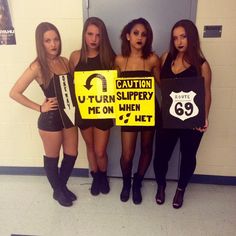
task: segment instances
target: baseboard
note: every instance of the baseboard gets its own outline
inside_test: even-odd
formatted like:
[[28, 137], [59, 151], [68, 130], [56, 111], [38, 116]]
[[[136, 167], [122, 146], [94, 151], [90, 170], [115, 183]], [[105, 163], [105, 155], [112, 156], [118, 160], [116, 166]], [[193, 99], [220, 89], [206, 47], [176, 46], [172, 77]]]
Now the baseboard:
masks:
[[228, 185], [236, 185], [236, 176], [223, 176], [205, 175], [200, 175], [196, 174], [194, 175], [193, 175], [190, 182], [194, 183], [211, 184]]
[[[45, 175], [45, 171], [43, 167], [13, 167], [3, 166], [5, 167], [0, 167], [0, 175], [26, 175], [41, 176]], [[88, 177], [89, 175], [89, 170], [85, 168], [74, 168], [73, 173], [72, 171], [72, 176], [83, 177]]]
[[[202, 175], [194, 174], [190, 181], [192, 183], [210, 184], [229, 185], [236, 185], [236, 176], [224, 176], [206, 175]], [[13, 167], [3, 166], [5, 167], [0, 167], [0, 175], [26, 175], [41, 176], [45, 175], [45, 172], [43, 167]], [[85, 168], [74, 168], [73, 173], [72, 171], [72, 176], [79, 177], [88, 177], [89, 175], [89, 169]], [[151, 179], [153, 178], [149, 178], [147, 179]]]

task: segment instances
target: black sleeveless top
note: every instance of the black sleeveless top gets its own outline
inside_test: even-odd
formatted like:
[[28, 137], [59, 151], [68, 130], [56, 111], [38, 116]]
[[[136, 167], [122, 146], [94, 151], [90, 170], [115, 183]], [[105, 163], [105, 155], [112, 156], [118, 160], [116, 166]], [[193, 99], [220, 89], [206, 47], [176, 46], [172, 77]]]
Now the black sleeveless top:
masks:
[[[44, 94], [46, 98], [55, 97], [56, 97], [56, 94], [54, 86], [53, 79], [59, 79], [59, 75], [54, 74], [52, 78], [50, 80], [49, 85], [45, 88], [43, 84], [40, 85], [41, 89], [42, 89]], [[64, 75], [67, 75], [69, 79], [73, 79], [72, 78], [70, 74], [71, 73], [67, 73]]]
[[46, 98], [52, 97], [56, 97], [56, 95], [53, 82], [53, 78], [51, 78], [49, 83], [48, 87], [45, 88], [43, 84], [40, 85], [41, 88]]
[[152, 73], [148, 71], [142, 70], [139, 70], [135, 71], [121, 71], [119, 75], [119, 77], [128, 77], [126, 78], [131, 77], [151, 77], [152, 75]]
[[87, 58], [87, 63], [86, 63], [79, 61], [75, 68], [75, 71], [86, 71], [97, 70], [101, 70], [105, 68], [102, 68], [102, 64], [101, 63], [99, 54], [95, 57], [91, 58]]
[[[192, 65], [185, 70], [181, 72], [176, 74], [174, 73], [173, 72], [171, 68], [172, 68], [172, 65], [173, 59], [170, 53], [169, 52], [162, 68], [161, 69], [160, 77], [161, 79], [170, 78], [175, 78], [192, 77], [197, 76], [198, 74], [197, 68]], [[205, 61], [205, 59], [202, 59], [201, 62], [202, 65]]]

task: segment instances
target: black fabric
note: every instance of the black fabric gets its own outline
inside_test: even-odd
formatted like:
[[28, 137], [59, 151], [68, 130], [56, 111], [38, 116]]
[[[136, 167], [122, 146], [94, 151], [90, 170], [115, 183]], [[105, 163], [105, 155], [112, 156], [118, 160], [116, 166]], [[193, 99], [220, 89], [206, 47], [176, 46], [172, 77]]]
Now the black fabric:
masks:
[[[91, 127], [95, 127], [101, 130], [106, 130], [110, 129], [113, 125], [113, 120], [111, 119], [82, 119], [80, 112], [79, 111], [76, 118], [76, 122], [79, 128], [83, 130], [88, 128]], [[95, 56], [97, 57], [87, 59], [87, 63], [84, 63], [80, 61], [79, 62], [76, 66], [75, 69], [75, 71], [86, 71], [97, 70], [110, 69], [108, 68], [103, 68], [101, 63], [99, 55]]]
[[74, 165], [76, 161], [77, 156], [73, 156], [66, 154], [64, 154], [64, 157], [61, 163], [60, 171], [59, 175], [61, 183], [62, 186], [66, 186], [68, 180], [71, 175], [72, 171], [73, 171]]
[[[187, 128], [200, 127], [204, 124], [205, 120], [204, 87], [204, 82], [203, 78], [199, 76], [197, 69], [191, 65], [185, 70], [177, 74], [173, 73], [172, 68], [173, 59], [170, 53], [167, 56], [167, 57], [161, 70], [160, 76], [161, 80], [162, 102], [162, 106], [163, 112], [161, 116], [162, 118], [160, 122], [160, 126], [163, 126], [167, 128]], [[177, 93], [180, 92], [186, 92], [192, 90], [196, 92], [196, 96], [194, 97], [194, 101], [196, 105], [200, 108], [198, 116], [183, 121], [173, 116], [169, 115], [169, 109], [166, 108], [172, 104], [172, 100], [169, 96], [171, 90]], [[201, 59], [201, 64], [205, 63], [205, 59]]]
[[203, 127], [205, 122], [205, 103], [204, 80], [202, 77], [183, 77], [185, 78], [167, 79], [163, 79], [161, 84], [162, 102], [161, 106], [162, 120], [162, 124], [164, 128], [188, 128]]
[[47, 87], [45, 89], [44, 85], [40, 85], [41, 88], [46, 98], [49, 98], [56, 97], [56, 95], [53, 82], [53, 78], [51, 78], [49, 83]]
[[[65, 126], [62, 120], [59, 110], [54, 110], [50, 111], [41, 113], [38, 119], [38, 128], [42, 130], [49, 131], [60, 131], [65, 128], [65, 127]], [[60, 75], [54, 75], [54, 78], [51, 79], [49, 84], [47, 88], [43, 88], [45, 87], [42, 85], [40, 85], [46, 98], [46, 99], [56, 97], [56, 94], [54, 86], [53, 79], [58, 79], [58, 76]], [[71, 124], [66, 127], [66, 128], [74, 127], [73, 126], [72, 122]], [[71, 79], [72, 79], [70, 75], [71, 74], [65, 74]]]
[[188, 129], [163, 129], [159, 128], [161, 129], [157, 129], [156, 136], [156, 146], [154, 162], [153, 161], [154, 166], [154, 170], [156, 178], [157, 184], [165, 186], [166, 184], [166, 176], [168, 169], [168, 163], [171, 157], [174, 148], [179, 138], [180, 140], [181, 163], [180, 168], [180, 175], [178, 184], [179, 188], [184, 189], [187, 185], [193, 174], [196, 167], [196, 154], [201, 140], [203, 135], [204, 134], [196, 130]]
[[[156, 133], [156, 144], [155, 155], [153, 164], [156, 180], [159, 185], [166, 185], [166, 176], [168, 168], [168, 163], [171, 157], [174, 148], [179, 138], [180, 140], [181, 163], [180, 166], [180, 175], [178, 183], [178, 188], [184, 189], [187, 185], [189, 181], [193, 174], [196, 167], [196, 154], [203, 135], [204, 134], [196, 130], [190, 129], [165, 129], [158, 126]], [[195, 67], [191, 66], [184, 71], [178, 74], [174, 74], [171, 69], [171, 65], [173, 60], [169, 53], [161, 71], [161, 81], [166, 78], [172, 78], [193, 77], [198, 76], [197, 70]], [[202, 60], [202, 64], [203, 62], [206, 60]]]
[[[173, 59], [170, 53], [167, 56], [167, 57], [161, 70], [160, 76], [161, 80], [163, 79], [172, 78], [176, 78], [193, 77], [198, 76], [198, 74], [197, 69], [193, 66], [192, 65], [185, 70], [181, 72], [176, 74], [174, 73], [173, 72], [171, 68], [172, 67]], [[201, 63], [202, 65], [205, 61], [206, 60], [202, 59]]]
[[38, 127], [40, 130], [51, 131], [61, 131], [64, 127], [59, 111], [60, 110], [56, 110], [54, 111], [44, 112], [40, 114], [40, 115], [38, 119]]
[[72, 205], [72, 201], [66, 196], [62, 190], [59, 176], [58, 171], [58, 163], [59, 157], [55, 158], [44, 156], [44, 167], [48, 180], [51, 185], [53, 189], [53, 198], [58, 201], [60, 205], [67, 207], [68, 207]]
[[60, 182], [58, 172], [58, 162], [59, 158], [52, 158], [45, 156], [44, 157], [44, 167], [46, 174], [47, 177], [54, 191], [56, 191], [60, 190]]

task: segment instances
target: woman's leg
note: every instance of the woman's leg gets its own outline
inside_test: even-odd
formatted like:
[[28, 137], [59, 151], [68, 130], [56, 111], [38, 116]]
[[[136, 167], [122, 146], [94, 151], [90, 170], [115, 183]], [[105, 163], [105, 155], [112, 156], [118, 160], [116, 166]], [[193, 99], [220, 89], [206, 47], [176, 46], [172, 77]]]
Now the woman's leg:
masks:
[[196, 130], [192, 130], [188, 129], [190, 130], [183, 130], [181, 136], [180, 141], [181, 161], [180, 172], [180, 176], [178, 184], [178, 188], [185, 189], [193, 174], [195, 170], [196, 166], [196, 154], [200, 144], [203, 135], [204, 134]]
[[96, 160], [98, 168], [99, 185], [101, 193], [106, 194], [110, 191], [110, 188], [107, 176], [108, 157], [107, 154], [107, 147], [109, 139], [110, 132], [109, 128], [108, 130], [103, 130], [96, 128], [94, 128], [94, 145]]
[[107, 147], [109, 139], [110, 131], [111, 130], [102, 130], [95, 128], [94, 129], [94, 147], [96, 159], [96, 162], [99, 170], [103, 172], [106, 172], [107, 170], [108, 161], [107, 152]]
[[133, 190], [133, 201], [135, 204], [139, 204], [142, 202], [142, 198], [141, 191], [142, 181], [147, 170], [150, 164], [152, 157], [153, 145], [154, 131], [142, 131], [141, 134], [141, 142], [140, 140], [141, 146], [141, 152], [139, 160], [138, 169], [137, 173], [134, 174], [133, 185], [132, 192]]
[[100, 186], [99, 175], [99, 171], [97, 162], [96, 157], [94, 145], [94, 127], [89, 127], [89, 128], [82, 130], [81, 128], [81, 133], [86, 145], [87, 155], [89, 165], [91, 172], [90, 172], [93, 178], [90, 191], [93, 196], [97, 196], [100, 192]]
[[187, 129], [181, 131], [180, 142], [181, 160], [180, 173], [180, 177], [178, 182], [178, 186], [173, 200], [173, 207], [177, 209], [181, 207], [183, 203], [184, 197], [185, 189], [191, 178], [193, 174], [196, 167], [196, 155], [203, 133], [200, 132], [196, 130]]
[[60, 175], [59, 173], [62, 189], [68, 198], [69, 198], [73, 201], [77, 199], [76, 195], [67, 188], [67, 184], [69, 177], [70, 177], [74, 167], [74, 165], [76, 161], [78, 150], [78, 129], [77, 127], [73, 127], [68, 129], [63, 129], [63, 149], [64, 155], [63, 159], [61, 163], [60, 171]]
[[165, 194], [166, 180], [166, 176], [168, 169], [168, 163], [172, 155], [172, 153], [179, 137], [179, 132], [178, 130], [170, 129], [166, 129], [158, 128], [156, 132], [156, 136], [155, 155], [153, 165], [154, 165], [154, 169], [156, 180], [158, 187], [155, 198], [157, 204], [163, 204], [165, 201]]
[[94, 129], [93, 127], [89, 127], [89, 128], [82, 130], [81, 128], [81, 133], [86, 145], [87, 156], [89, 164], [90, 169], [92, 172], [96, 172], [98, 171], [98, 167], [95, 154], [94, 143]]
[[165, 186], [166, 184], [166, 176], [168, 169], [168, 163], [172, 155], [172, 153], [177, 142], [179, 137], [179, 132], [176, 128], [176, 130], [172, 129], [157, 129], [156, 133], [155, 154], [154, 160], [153, 165], [154, 163], [154, 169], [156, 180], [158, 185], [162, 185]]
[[135, 152], [136, 144], [138, 133], [139, 132], [122, 132], [121, 134], [122, 152], [120, 161], [121, 167], [122, 172], [123, 176], [131, 176], [132, 168], [132, 164]]
[[154, 131], [142, 131], [141, 134], [141, 152], [139, 160], [138, 170], [137, 172], [140, 176], [144, 176], [150, 164], [152, 158], [153, 152], [153, 147]]
[[136, 132], [122, 132], [121, 135], [122, 148], [122, 152], [120, 160], [121, 169], [123, 178], [123, 187], [120, 196], [121, 201], [125, 202], [128, 201], [130, 193], [131, 185], [131, 184], [132, 164], [135, 152], [137, 137], [138, 133]]
[[61, 205], [66, 206], [71, 206], [72, 204], [71, 200], [67, 198], [61, 188], [61, 186], [58, 171], [58, 166], [59, 154], [62, 142], [62, 131], [58, 131], [52, 132], [47, 131], [39, 130], [39, 133], [43, 142], [44, 149], [45, 151], [44, 162], [44, 166], [47, 177], [53, 189], [53, 198], [58, 201]]

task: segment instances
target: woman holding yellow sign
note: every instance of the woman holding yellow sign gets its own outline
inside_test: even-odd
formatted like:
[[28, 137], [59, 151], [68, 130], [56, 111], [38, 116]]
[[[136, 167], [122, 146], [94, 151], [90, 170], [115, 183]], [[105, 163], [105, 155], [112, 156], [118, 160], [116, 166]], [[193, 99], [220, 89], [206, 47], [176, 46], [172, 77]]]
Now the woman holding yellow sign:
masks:
[[[144, 18], [135, 19], [128, 23], [123, 29], [121, 35], [122, 44], [121, 47], [122, 55], [116, 56], [115, 65], [121, 78], [134, 77], [139, 77], [143, 78], [147, 77], [154, 76], [157, 82], [159, 81], [159, 59], [157, 55], [152, 52], [152, 47], [153, 33], [150, 25]], [[131, 187], [132, 164], [135, 151], [138, 132], [141, 132], [141, 153], [140, 155], [138, 169], [133, 178], [132, 192], [132, 196], [134, 204], [140, 204], [142, 201], [141, 188], [141, 184], [145, 174], [150, 164], [152, 156], [152, 150], [155, 127], [153, 126], [121, 126], [122, 152], [120, 162], [123, 179], [123, 187], [120, 196], [120, 200], [124, 202], [128, 201], [130, 193]]]
[[[111, 46], [106, 27], [103, 21], [96, 17], [91, 17], [86, 20], [84, 25], [82, 37], [82, 46], [81, 50], [74, 51], [70, 57], [70, 66], [71, 72], [79, 71], [106, 70], [112, 69], [114, 65], [115, 54]], [[79, 116], [78, 121], [78, 125], [81, 131], [81, 133], [86, 144], [88, 161], [93, 179], [90, 192], [95, 196], [100, 193], [107, 194], [110, 190], [109, 183], [107, 177], [107, 165], [108, 159], [106, 150], [110, 133], [110, 129], [113, 125], [112, 119], [83, 119]]]

